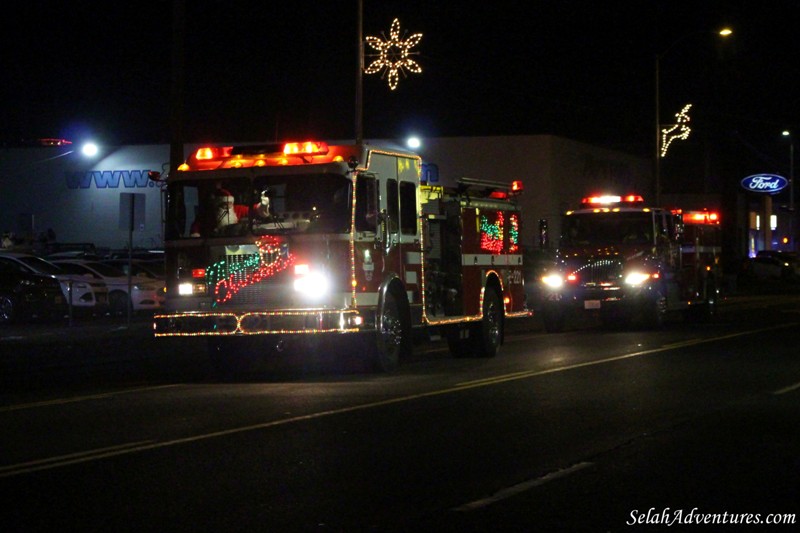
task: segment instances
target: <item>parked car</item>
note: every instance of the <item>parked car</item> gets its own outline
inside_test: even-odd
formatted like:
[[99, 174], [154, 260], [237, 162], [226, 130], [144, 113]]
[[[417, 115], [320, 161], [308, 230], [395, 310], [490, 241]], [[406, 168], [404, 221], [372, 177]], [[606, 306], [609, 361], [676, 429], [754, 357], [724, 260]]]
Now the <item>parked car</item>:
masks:
[[34, 255], [20, 252], [0, 252], [0, 264], [3, 264], [5, 269], [34, 274], [53, 276], [59, 281], [63, 295], [68, 305], [72, 306], [73, 311], [80, 313], [102, 315], [108, 311], [108, 289], [102, 281], [90, 280], [84, 277], [68, 273], [53, 263]]
[[110, 312], [114, 315], [126, 314], [130, 305], [133, 311], [150, 311], [158, 309], [163, 305], [165, 298], [165, 281], [139, 276], [131, 276], [130, 293], [128, 276], [125, 272], [111, 265], [99, 261], [72, 259], [70, 260], [60, 260], [53, 262], [67, 272], [76, 275], [102, 281], [108, 287]]
[[743, 272], [746, 277], [759, 280], [778, 279], [782, 279], [787, 280], [800, 278], [800, 262], [796, 256], [790, 253], [771, 250], [763, 250], [756, 253], [756, 256], [747, 260], [744, 265]]
[[0, 326], [30, 318], [48, 319], [63, 318], [68, 312], [66, 301], [61, 291], [60, 283], [55, 277], [30, 273], [18, 270], [15, 266], [5, 262], [0, 262]]
[[800, 260], [794, 253], [774, 250], [762, 250], [757, 252], [756, 259], [761, 258], [768, 258], [776, 260], [782, 266], [782, 277], [787, 278], [791, 278], [800, 277]]

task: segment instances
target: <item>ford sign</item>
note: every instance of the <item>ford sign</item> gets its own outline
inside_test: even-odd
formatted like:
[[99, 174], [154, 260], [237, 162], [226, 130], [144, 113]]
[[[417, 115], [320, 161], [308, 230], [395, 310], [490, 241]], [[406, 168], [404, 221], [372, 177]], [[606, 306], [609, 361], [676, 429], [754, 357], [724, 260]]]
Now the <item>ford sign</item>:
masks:
[[769, 193], [776, 193], [784, 189], [788, 184], [788, 180], [780, 175], [770, 174], [755, 174], [742, 179], [741, 184], [744, 189], [752, 192]]

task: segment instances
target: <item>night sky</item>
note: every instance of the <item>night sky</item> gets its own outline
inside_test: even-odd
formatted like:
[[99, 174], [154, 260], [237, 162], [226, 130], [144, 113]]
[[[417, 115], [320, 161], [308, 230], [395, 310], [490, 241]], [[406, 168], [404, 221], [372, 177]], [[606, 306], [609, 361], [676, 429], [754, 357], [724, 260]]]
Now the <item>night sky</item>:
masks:
[[[780, 151], [780, 130], [800, 126], [800, 57], [796, 26], [800, 16], [798, 0], [749, 0], [495, 1], [480, 4], [424, 1], [364, 0], [364, 35], [388, 36], [392, 18], [400, 18], [402, 34], [424, 33], [414, 58], [424, 71], [402, 77], [395, 92], [380, 75], [364, 76], [364, 138], [520, 134], [555, 134], [651, 157], [653, 144], [655, 56], [661, 57], [661, 119], [666, 123], [686, 103], [693, 102], [692, 124], [696, 143], [722, 138], [759, 158], [774, 159]], [[343, 139], [354, 137], [357, 0], [291, 2], [186, 0], [185, 17], [184, 141], [188, 142], [280, 140], [314, 138]], [[4, 15], [2, 38], [2, 109], [0, 139], [6, 143], [45, 137], [61, 137], [77, 141], [90, 136], [108, 144], [169, 143], [173, 29], [171, 1], [110, 2], [106, 1], [46, 2], [31, 0], [15, 4], [15, 14]], [[712, 32], [729, 25], [735, 34], [724, 41]]]

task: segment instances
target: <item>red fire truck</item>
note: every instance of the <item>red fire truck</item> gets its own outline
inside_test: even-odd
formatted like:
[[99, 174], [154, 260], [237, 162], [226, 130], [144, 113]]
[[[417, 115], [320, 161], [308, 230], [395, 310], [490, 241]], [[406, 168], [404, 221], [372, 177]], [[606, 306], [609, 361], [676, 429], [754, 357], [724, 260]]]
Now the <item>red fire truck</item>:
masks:
[[599, 196], [584, 198], [579, 209], [567, 212], [562, 220], [562, 233], [554, 265], [541, 278], [539, 304], [547, 331], [561, 331], [569, 314], [574, 312], [598, 314], [606, 326], [620, 326], [635, 321], [644, 326], [661, 326], [667, 312], [681, 311], [688, 320], [707, 320], [715, 313], [719, 295], [721, 239], [718, 214], [706, 211], [692, 212], [646, 206], [641, 195]]
[[443, 335], [455, 355], [495, 356], [503, 340], [505, 318], [531, 316], [525, 305], [519, 235], [521, 219], [516, 197], [521, 185], [463, 178], [452, 189], [421, 182], [421, 158], [415, 154], [363, 145], [333, 146], [319, 141], [276, 145], [209, 147], [199, 149], [166, 180], [165, 248], [167, 275], [166, 312], [155, 316], [155, 336], [207, 336], [215, 363], [224, 366], [239, 339], [257, 340], [258, 351], [273, 353], [312, 339], [318, 344], [355, 337], [366, 338], [377, 369], [390, 370], [412, 351], [412, 334], [423, 333]]

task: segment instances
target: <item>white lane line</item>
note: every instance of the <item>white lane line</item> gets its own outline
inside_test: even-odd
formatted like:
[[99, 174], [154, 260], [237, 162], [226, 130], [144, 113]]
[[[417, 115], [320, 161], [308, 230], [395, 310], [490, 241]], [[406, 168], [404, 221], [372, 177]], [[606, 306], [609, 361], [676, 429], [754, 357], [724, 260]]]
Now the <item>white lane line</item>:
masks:
[[795, 390], [800, 389], [800, 382], [795, 384], [772, 392], [773, 395], [781, 395]]
[[592, 462], [582, 462], [564, 469], [549, 473], [541, 477], [523, 482], [503, 489], [488, 497], [476, 500], [454, 508], [452, 510], [458, 512], [465, 512], [483, 508], [498, 502], [512, 497], [531, 489], [545, 484], [551, 481], [565, 477], [588, 467], [593, 466]]

